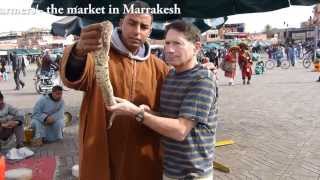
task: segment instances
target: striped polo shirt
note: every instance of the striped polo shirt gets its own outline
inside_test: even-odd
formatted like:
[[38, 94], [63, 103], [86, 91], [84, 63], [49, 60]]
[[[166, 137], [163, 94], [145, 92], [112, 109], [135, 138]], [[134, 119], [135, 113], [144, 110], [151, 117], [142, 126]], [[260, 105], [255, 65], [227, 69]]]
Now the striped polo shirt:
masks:
[[171, 118], [184, 118], [195, 121], [196, 125], [182, 142], [176, 141], [172, 139], [164, 137], [162, 138], [162, 142], [164, 149], [164, 172], [167, 177], [178, 179], [192, 179], [209, 175], [213, 171], [214, 145], [215, 136], [217, 121], [217, 85], [212, 72], [200, 65], [196, 65], [193, 69], [178, 73], [173, 70], [170, 71], [162, 87], [160, 99], [160, 110], [161, 116]]

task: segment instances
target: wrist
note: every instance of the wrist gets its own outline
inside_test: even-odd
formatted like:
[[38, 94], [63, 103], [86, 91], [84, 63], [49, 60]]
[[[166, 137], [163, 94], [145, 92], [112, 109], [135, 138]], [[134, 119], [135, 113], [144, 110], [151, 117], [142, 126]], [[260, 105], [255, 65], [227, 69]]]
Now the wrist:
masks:
[[140, 123], [143, 123], [144, 119], [144, 116], [145, 112], [143, 108], [139, 108], [139, 110], [135, 115], [135, 120]]
[[84, 50], [81, 46], [79, 42], [77, 42], [74, 47], [72, 51], [73, 55], [78, 59], [83, 59], [86, 55], [85, 51]]

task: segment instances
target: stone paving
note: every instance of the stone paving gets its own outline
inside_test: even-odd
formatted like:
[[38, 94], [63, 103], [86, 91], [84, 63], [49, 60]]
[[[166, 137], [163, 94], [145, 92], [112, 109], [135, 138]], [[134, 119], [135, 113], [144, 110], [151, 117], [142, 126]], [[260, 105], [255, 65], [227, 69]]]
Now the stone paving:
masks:
[[271, 70], [267, 72], [262, 76], [255, 76], [251, 85], [242, 85], [238, 75], [238, 83], [234, 86], [225, 86], [224, 79], [221, 80], [220, 97], [219, 125], [218, 126], [217, 140], [232, 139], [237, 143], [233, 145], [217, 148], [217, 154], [216, 159], [231, 168], [231, 173], [227, 174], [216, 171], [215, 175], [216, 179], [264, 179], [268, 180], [281, 179], [295, 179], [299, 180], [314, 179], [319, 179], [320, 171], [320, 123], [320, 83], [316, 82], [318, 74], [305, 69], [299, 63], [297, 67], [291, 68], [287, 70], [277, 69]]
[[[223, 73], [219, 72], [220, 95], [219, 100], [219, 122], [217, 140], [231, 139], [235, 141], [233, 145], [218, 147], [216, 151], [216, 160], [231, 168], [231, 172], [227, 174], [215, 170], [215, 179], [238, 180], [256, 179], [271, 180], [277, 179], [314, 180], [320, 179], [320, 105], [320, 83], [315, 82], [318, 74], [302, 67], [300, 63], [298, 66], [287, 70], [277, 69], [268, 71], [263, 75], [254, 76], [251, 85], [242, 85], [239, 71], [236, 86], [227, 86], [227, 80], [223, 77]], [[61, 142], [46, 145], [36, 150], [36, 156], [56, 155], [59, 163], [56, 180], [75, 179], [71, 174], [71, 167], [78, 162], [77, 125], [77, 118], [74, 118], [73, 125], [65, 129], [65, 139]], [[32, 78], [35, 69], [31, 69], [25, 79], [28, 83], [26, 87], [20, 91], [14, 91], [14, 82], [0, 82], [0, 89], [5, 95], [6, 101], [29, 112], [38, 97], [34, 90]], [[67, 106], [66, 110], [76, 117], [78, 113], [82, 94], [72, 90], [66, 90], [63, 95]]]

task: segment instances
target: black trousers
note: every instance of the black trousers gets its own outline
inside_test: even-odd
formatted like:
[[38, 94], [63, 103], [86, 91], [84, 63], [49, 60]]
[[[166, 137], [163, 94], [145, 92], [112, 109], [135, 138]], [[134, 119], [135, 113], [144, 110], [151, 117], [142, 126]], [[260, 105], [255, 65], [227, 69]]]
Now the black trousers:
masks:
[[14, 73], [14, 78], [16, 85], [16, 89], [20, 89], [20, 85], [23, 86], [26, 84], [20, 79], [20, 71], [22, 70], [15, 70]]

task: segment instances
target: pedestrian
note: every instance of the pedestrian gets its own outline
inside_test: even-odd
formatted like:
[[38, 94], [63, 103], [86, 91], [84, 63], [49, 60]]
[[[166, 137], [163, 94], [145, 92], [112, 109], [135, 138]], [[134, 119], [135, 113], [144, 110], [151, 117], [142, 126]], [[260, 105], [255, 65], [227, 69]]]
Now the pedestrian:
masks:
[[23, 58], [22, 60], [21, 56], [17, 56], [16, 52], [12, 52], [14, 53], [10, 53], [10, 59], [12, 63], [12, 69], [14, 74], [14, 78], [16, 86], [15, 90], [20, 90], [20, 84], [22, 88], [26, 85], [25, 84], [20, 78], [20, 73], [23, 67]]
[[23, 74], [24, 77], [26, 77], [26, 60], [22, 55], [18, 57], [21, 58], [22, 66], [21, 70]]
[[152, 113], [147, 105], [143, 105], [139, 107], [127, 100], [116, 98], [120, 103], [114, 105], [108, 108], [112, 111], [116, 112], [134, 117], [142, 124], [152, 129], [162, 135], [162, 144], [164, 152], [163, 164], [164, 170], [162, 180], [194, 179], [203, 180], [213, 180], [213, 174], [214, 145], [217, 121], [217, 86], [214, 79], [214, 75], [211, 71], [197, 63], [196, 55], [200, 48], [197, 40], [200, 36], [200, 32], [196, 27], [181, 20], [177, 20], [166, 26], [165, 49], [166, 62], [174, 67], [169, 73], [161, 89], [160, 104], [160, 112]]
[[5, 60], [1, 58], [0, 61], [0, 74], [3, 80], [6, 80], [4, 81], [8, 80], [8, 76], [6, 68], [6, 64]]
[[[251, 67], [253, 63], [252, 59], [248, 51], [248, 46], [246, 44], [242, 43], [240, 43], [239, 46], [240, 49], [239, 54], [239, 66], [242, 73], [242, 78], [244, 86], [246, 84], [248, 84], [249, 86], [251, 78], [252, 74], [252, 67]], [[247, 78], [247, 82], [246, 80]]]
[[228, 81], [229, 86], [234, 85], [234, 82], [236, 74], [236, 65], [238, 61], [239, 57], [239, 53], [240, 51], [239, 47], [235, 46], [236, 47], [231, 47], [228, 51], [228, 52], [224, 58], [223, 63], [222, 61], [221, 69], [225, 71], [225, 78], [226, 76], [229, 80]]
[[281, 60], [284, 56], [283, 48], [279, 45], [277, 45], [277, 47], [275, 49], [274, 55], [274, 59], [275, 59], [277, 63], [277, 67], [280, 67], [281, 65]]

